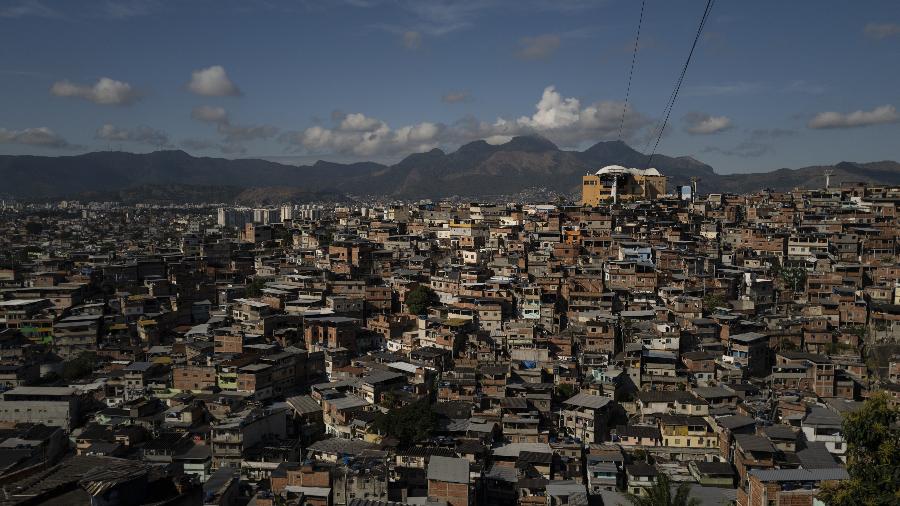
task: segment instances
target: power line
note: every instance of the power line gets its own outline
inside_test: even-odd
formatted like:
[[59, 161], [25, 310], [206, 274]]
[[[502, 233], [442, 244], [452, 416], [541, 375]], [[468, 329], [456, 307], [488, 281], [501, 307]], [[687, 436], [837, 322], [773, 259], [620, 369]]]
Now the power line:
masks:
[[618, 140], [621, 140], [623, 127], [628, 104], [632, 79], [638, 50], [645, 5], [646, 0], [642, 0], [640, 13], [635, 40], [631, 64], [628, 76], [626, 90], [625, 98], [618, 131]]
[[652, 150], [647, 161], [646, 168], [649, 168], [665, 128], [667, 124], [689, 65], [698, 42], [701, 35], [709, 14], [716, 0], [708, 0], [689, 53], [666, 107], [663, 112], [664, 118], [658, 133]]

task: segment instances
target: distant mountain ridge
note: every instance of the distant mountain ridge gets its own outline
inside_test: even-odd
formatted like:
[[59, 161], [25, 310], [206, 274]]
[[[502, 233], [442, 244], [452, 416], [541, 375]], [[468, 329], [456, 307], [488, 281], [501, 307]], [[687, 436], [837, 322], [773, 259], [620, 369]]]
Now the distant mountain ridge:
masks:
[[[298, 196], [313, 199], [323, 195], [380, 195], [408, 198], [513, 194], [529, 188], [540, 188], [565, 193], [578, 192], [583, 174], [611, 164], [643, 168], [648, 157], [620, 141], [600, 142], [583, 151], [564, 151], [545, 138], [521, 135], [500, 146], [476, 140], [448, 154], [439, 149], [412, 154], [392, 166], [368, 161], [348, 164], [319, 161], [312, 165], [296, 166], [258, 159], [229, 159], [192, 156], [182, 151], [159, 151], [143, 154], [120, 152], [95, 152], [72, 156], [0, 156], [0, 194], [25, 199], [69, 198], [81, 195], [126, 195], [130, 198], [139, 198], [140, 188], [150, 188], [157, 197], [165, 198], [163, 188], [196, 187], [179, 191], [192, 201], [201, 201], [206, 187], [211, 196], [243, 200]], [[900, 184], [900, 164], [893, 161], [864, 163], [842, 162], [832, 166], [816, 166], [763, 173], [720, 175], [710, 166], [693, 158], [655, 155], [652, 165], [668, 176], [670, 186], [688, 184], [691, 177], [699, 178], [701, 192], [749, 192], [765, 188], [788, 190], [797, 187], [821, 187], [824, 183], [824, 169], [833, 169], [832, 183], [848, 180]]]

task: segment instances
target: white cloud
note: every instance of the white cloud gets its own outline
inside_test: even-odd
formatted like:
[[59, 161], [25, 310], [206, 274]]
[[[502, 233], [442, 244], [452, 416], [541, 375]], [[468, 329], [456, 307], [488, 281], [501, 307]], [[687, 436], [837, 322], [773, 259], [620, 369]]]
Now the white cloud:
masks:
[[242, 93], [227, 75], [225, 69], [219, 65], [214, 65], [210, 67], [193, 71], [191, 80], [187, 85], [189, 90], [196, 94], [204, 96], [238, 96]]
[[128, 83], [102, 76], [94, 85], [81, 85], [65, 80], [54, 83], [50, 90], [51, 94], [61, 97], [72, 97], [81, 98], [97, 104], [108, 105], [128, 105], [137, 101], [140, 97], [139, 93]]
[[300, 132], [289, 132], [282, 136], [281, 141], [300, 147], [310, 153], [335, 153], [367, 156], [415, 151], [423, 151], [434, 148], [439, 144], [441, 135], [446, 127], [440, 124], [425, 122], [407, 126], [392, 130], [386, 122], [354, 112], [343, 117], [333, 129], [320, 126], [310, 127]]
[[485, 142], [492, 145], [501, 145], [506, 143], [510, 141], [514, 137], [506, 135], [494, 135], [484, 139]]
[[695, 112], [687, 114], [684, 119], [686, 126], [685, 130], [689, 133], [703, 135], [717, 133], [731, 128], [732, 124], [731, 119], [725, 116], [712, 116], [708, 114]]
[[[517, 135], [540, 134], [557, 143], [567, 146], [575, 146], [588, 141], [593, 142], [616, 135], [622, 118], [623, 106], [621, 102], [605, 101], [583, 106], [578, 99], [560, 95], [552, 85], [544, 90], [533, 115], [511, 119], [499, 118], [492, 122], [483, 122], [469, 116], [451, 125], [429, 122], [423, 122], [394, 129], [382, 120], [359, 113], [347, 114], [334, 114], [334, 127], [317, 125], [298, 132], [287, 132], [278, 139], [308, 153], [366, 156], [426, 151], [439, 146], [452, 146], [480, 139], [493, 143], [502, 143]], [[650, 121], [630, 107], [626, 109], [622, 127], [624, 140], [631, 138]]]
[[857, 110], [849, 113], [829, 112], [823, 112], [818, 114], [810, 120], [807, 126], [812, 129], [845, 128], [860, 127], [881, 124], [892, 123], [900, 121], [900, 116], [893, 105], [882, 105], [870, 111]]
[[894, 36], [900, 35], [900, 24], [896, 23], [868, 23], [864, 28], [864, 33], [867, 37], [879, 40]]
[[537, 104], [537, 112], [531, 117], [522, 117], [519, 121], [521, 124], [533, 127], [537, 129], [552, 129], [570, 126], [579, 120], [580, 116], [580, 103], [578, 99], [574, 98], [564, 98], [556, 91], [554, 86], [550, 86], [544, 89], [541, 100]]
[[74, 147], [62, 137], [51, 129], [47, 127], [38, 127], [34, 128], [28, 128], [21, 130], [9, 130], [4, 128], [0, 128], [0, 144], [17, 144], [44, 147], [61, 149]]
[[220, 123], [228, 120], [228, 115], [226, 111], [223, 107], [209, 106], [198, 106], [193, 108], [191, 115], [192, 118], [199, 121], [213, 123]]
[[422, 44], [422, 35], [420, 32], [411, 30], [409, 31], [405, 31], [402, 35], [402, 44], [406, 49], [415, 50], [420, 48]]
[[[560, 144], [572, 146], [585, 141], [596, 141], [610, 136], [618, 131], [621, 122], [624, 139], [630, 138], [650, 121], [629, 107], [625, 111], [623, 120], [623, 103], [615, 101], [602, 101], [583, 107], [577, 98], [564, 98], [553, 86], [549, 86], [543, 91], [541, 99], [536, 106], [537, 111], [531, 117], [520, 117], [513, 126], [501, 119], [493, 125], [497, 128], [515, 131], [514, 135], [534, 132], [539, 133]], [[509, 132], [494, 132], [500, 134], [509, 134]]]
[[546, 34], [538, 36], [521, 38], [519, 42], [519, 48], [515, 54], [520, 58], [526, 60], [541, 60], [546, 59], [553, 55], [559, 48], [561, 43], [559, 36], [554, 34]]
[[96, 130], [95, 138], [108, 141], [123, 142], [131, 142], [159, 147], [170, 147], [169, 137], [165, 132], [145, 126], [141, 126], [131, 129], [120, 127], [110, 124], [105, 124]]
[[355, 132], [366, 132], [376, 130], [383, 124], [380, 120], [368, 117], [360, 113], [352, 113], [344, 116], [340, 123], [340, 129], [344, 131]]

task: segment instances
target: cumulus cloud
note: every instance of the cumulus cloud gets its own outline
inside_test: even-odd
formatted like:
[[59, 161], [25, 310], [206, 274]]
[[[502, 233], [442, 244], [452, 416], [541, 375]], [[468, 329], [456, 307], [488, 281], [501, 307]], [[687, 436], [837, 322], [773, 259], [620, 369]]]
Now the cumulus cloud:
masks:
[[525, 37], [519, 40], [519, 47], [516, 53], [517, 57], [524, 60], [541, 60], [546, 59], [553, 55], [559, 48], [561, 43], [559, 36], [554, 34], [545, 34], [533, 37]]
[[402, 35], [402, 43], [405, 48], [411, 50], [415, 50], [420, 48], [422, 44], [422, 35], [419, 31], [405, 31]]
[[725, 116], [713, 116], [703, 113], [693, 112], [688, 114], [683, 118], [686, 125], [685, 130], [691, 134], [704, 135], [717, 133], [731, 128], [732, 124], [731, 119]]
[[132, 129], [120, 127], [110, 124], [105, 124], [96, 130], [95, 137], [100, 140], [120, 142], [131, 142], [159, 147], [166, 147], [171, 146], [168, 135], [165, 132], [145, 126], [140, 126]]
[[[499, 118], [492, 122], [485, 122], [469, 116], [449, 125], [439, 123], [423, 122], [394, 129], [382, 120], [359, 113], [333, 115], [333, 127], [317, 125], [298, 132], [285, 132], [279, 140], [308, 153], [335, 153], [361, 156], [384, 155], [428, 150], [443, 145], [455, 145], [480, 139], [493, 143], [502, 143], [517, 135], [540, 134], [557, 143], [568, 146], [610, 137], [618, 131], [623, 109], [622, 102], [606, 101], [583, 106], [577, 98], [563, 97], [552, 85], [544, 90], [534, 114], [513, 119]], [[650, 121], [630, 107], [625, 110], [623, 137], [630, 138]]]
[[217, 65], [193, 71], [191, 79], [187, 86], [190, 91], [196, 94], [204, 96], [237, 96], [241, 95], [241, 91], [231, 80], [227, 75], [224, 67]]
[[0, 128], [0, 144], [16, 144], [61, 149], [75, 147], [58, 134], [48, 127], [38, 127], [19, 130], [9, 130], [5, 128]]
[[[607, 137], [618, 131], [621, 121], [623, 129], [623, 137], [628, 138], [635, 134], [637, 130], [648, 124], [649, 119], [637, 113], [630, 105], [625, 111], [624, 122], [622, 116], [624, 103], [617, 101], [602, 101], [583, 107], [578, 99], [571, 97], [565, 98], [551, 85], [544, 89], [534, 115], [520, 117], [515, 123], [516, 134], [533, 132], [542, 134], [558, 143], [565, 145], [574, 145], [584, 141], [596, 140]], [[508, 132], [495, 132], [499, 134], [508, 134]]]
[[870, 111], [857, 110], [849, 113], [829, 112], [823, 112], [816, 115], [808, 122], [807, 127], [814, 129], [845, 128], [861, 127], [880, 124], [893, 123], [900, 121], [900, 116], [893, 105], [882, 105]]
[[442, 102], [450, 104], [464, 103], [471, 102], [473, 99], [469, 91], [461, 90], [459, 91], [452, 91], [445, 94], [441, 97]]
[[139, 93], [128, 83], [102, 76], [94, 85], [81, 85], [65, 80], [54, 83], [50, 90], [51, 94], [61, 97], [72, 97], [79, 98], [103, 105], [128, 105], [137, 101], [140, 97]]
[[900, 24], [896, 23], [867, 23], [864, 28], [864, 33], [867, 37], [879, 40], [888, 38], [888, 37], [900, 35]]
[[282, 141], [300, 148], [311, 153], [335, 153], [368, 156], [384, 154], [392, 154], [410, 151], [425, 151], [436, 147], [440, 141], [439, 136], [446, 127], [442, 125], [428, 122], [407, 126], [394, 130], [386, 122], [357, 113], [345, 115], [332, 129], [316, 125], [299, 132], [288, 132], [281, 137]]

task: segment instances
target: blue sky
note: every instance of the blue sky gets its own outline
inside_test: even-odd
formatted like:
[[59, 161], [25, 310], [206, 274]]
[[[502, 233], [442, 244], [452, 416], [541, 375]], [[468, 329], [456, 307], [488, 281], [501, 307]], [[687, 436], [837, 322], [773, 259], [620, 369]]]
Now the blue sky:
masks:
[[[109, 148], [140, 152], [172, 147], [202, 156], [261, 157], [301, 162], [319, 159], [393, 161], [413, 152], [439, 147], [449, 149], [478, 138], [500, 143], [514, 134], [540, 133], [565, 148], [583, 148], [601, 140], [617, 140], [640, 0], [405, 1], [401, 0], [171, 0], [0, 0], [0, 153], [64, 155]], [[900, 159], [900, 2], [764, 1], [717, 0], [658, 149], [663, 154], [695, 156], [726, 174], [824, 163]], [[621, 139], [644, 152], [689, 49], [706, 1], [647, 0], [641, 40]]]

